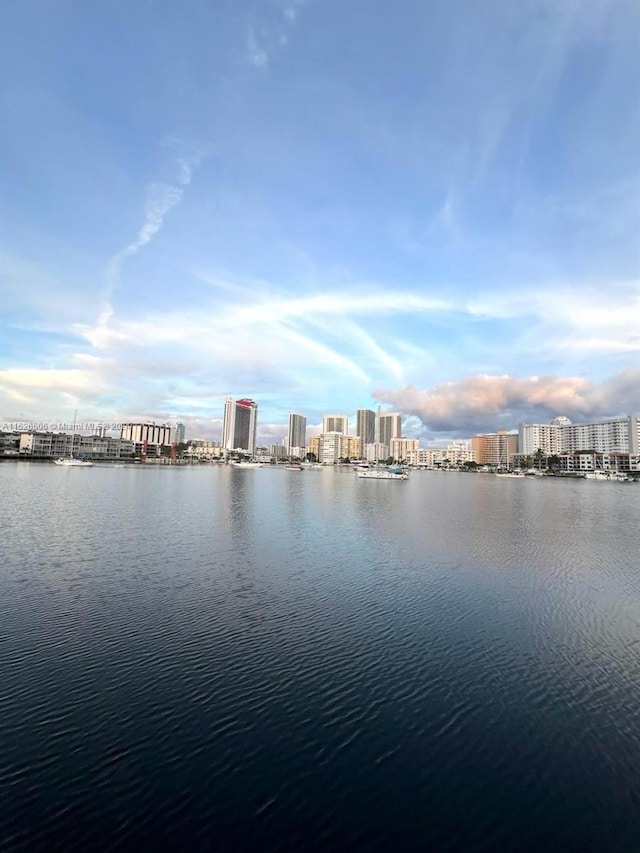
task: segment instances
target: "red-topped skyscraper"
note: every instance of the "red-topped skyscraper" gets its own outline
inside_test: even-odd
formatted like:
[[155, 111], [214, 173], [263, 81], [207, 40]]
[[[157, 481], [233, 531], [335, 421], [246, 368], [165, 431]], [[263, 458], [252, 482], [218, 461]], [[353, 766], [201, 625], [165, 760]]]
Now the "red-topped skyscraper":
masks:
[[222, 446], [226, 451], [243, 450], [250, 454], [255, 453], [257, 420], [257, 404], [252, 400], [244, 398], [238, 400], [228, 397], [225, 401], [222, 436]]

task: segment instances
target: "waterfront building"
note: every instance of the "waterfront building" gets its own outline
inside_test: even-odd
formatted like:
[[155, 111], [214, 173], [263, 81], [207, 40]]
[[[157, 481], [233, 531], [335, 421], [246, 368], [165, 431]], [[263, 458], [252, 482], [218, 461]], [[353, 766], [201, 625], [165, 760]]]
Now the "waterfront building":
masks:
[[304, 455], [306, 444], [306, 428], [307, 420], [305, 416], [291, 412], [289, 414], [289, 422], [287, 440], [287, 448], [289, 456], [296, 456], [300, 457]]
[[473, 452], [470, 440], [451, 441], [447, 447], [447, 457], [452, 465], [461, 466], [468, 462], [475, 461]]
[[564, 416], [557, 417], [549, 424], [531, 424], [521, 423], [518, 428], [519, 436], [519, 453], [524, 456], [534, 455], [539, 449], [547, 456], [586, 450], [591, 450], [601, 453], [629, 453], [637, 456], [640, 452], [640, 420], [638, 415], [630, 415], [626, 417], [586, 423], [574, 424]]
[[361, 446], [359, 436], [349, 436], [334, 431], [312, 436], [309, 441], [309, 452], [314, 454], [318, 462], [327, 465], [337, 464], [341, 458], [359, 458], [361, 453]]
[[0, 431], [0, 455], [11, 456], [18, 455], [19, 451], [21, 433], [17, 431]]
[[221, 458], [222, 454], [222, 449], [218, 441], [202, 440], [190, 440], [186, 452], [189, 457], [201, 460], [209, 460]]
[[416, 467], [434, 469], [448, 467], [452, 462], [447, 448], [417, 448], [409, 452], [408, 461], [409, 465]]
[[389, 447], [392, 439], [401, 437], [401, 415], [397, 413], [385, 413], [383, 414], [379, 412], [377, 418], [376, 441]]
[[121, 426], [120, 438], [125, 440], [137, 442], [141, 443], [146, 441], [148, 444], [169, 445], [171, 442], [171, 428], [168, 424], [159, 425], [152, 423], [123, 423]]
[[471, 446], [474, 460], [479, 464], [505, 468], [510, 467], [512, 458], [518, 451], [518, 434], [508, 432], [504, 430], [500, 430], [495, 433], [482, 434], [474, 436], [471, 440]]
[[54, 459], [62, 457], [73, 456], [106, 461], [131, 458], [136, 454], [142, 455], [146, 445], [148, 455], [161, 456], [161, 445], [134, 441], [101, 435], [85, 435], [78, 433], [35, 432], [20, 433], [18, 456], [24, 458]]
[[365, 448], [367, 444], [371, 444], [375, 443], [376, 421], [376, 414], [373, 410], [367, 409], [358, 409], [356, 415], [356, 434], [360, 439], [362, 448]]
[[587, 473], [596, 471], [626, 473], [633, 472], [640, 472], [640, 455], [627, 453], [615, 452], [607, 453], [587, 450], [564, 453], [557, 456], [558, 470], [562, 472], [573, 473]]
[[222, 445], [225, 451], [243, 450], [250, 454], [254, 453], [256, 445], [257, 413], [258, 405], [252, 400], [244, 398], [238, 400], [228, 397], [225, 401], [222, 434]]
[[419, 439], [410, 439], [402, 437], [398, 438], [391, 438], [389, 445], [389, 455], [396, 461], [401, 462], [409, 459], [410, 454], [418, 449], [419, 443]]
[[323, 422], [322, 433], [328, 433], [335, 432], [346, 435], [348, 434], [348, 416], [343, 414], [328, 414], [323, 417]]

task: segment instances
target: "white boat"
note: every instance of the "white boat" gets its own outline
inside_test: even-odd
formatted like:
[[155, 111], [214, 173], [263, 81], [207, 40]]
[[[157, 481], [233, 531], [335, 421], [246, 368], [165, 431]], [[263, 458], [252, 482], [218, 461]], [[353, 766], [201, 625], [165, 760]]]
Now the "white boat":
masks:
[[253, 461], [232, 461], [230, 464], [237, 468], [247, 469], [248, 468], [259, 468], [263, 467], [262, 463]]
[[71, 447], [69, 455], [65, 457], [63, 457], [53, 460], [55, 465], [66, 467], [92, 467], [95, 465], [92, 461], [73, 457], [73, 445], [74, 441], [77, 411], [77, 409], [74, 413], [73, 429], [71, 439]]
[[288, 471], [301, 471], [303, 470], [300, 464], [288, 464], [284, 466], [284, 469]]
[[323, 470], [324, 466], [320, 463], [315, 462], [302, 462], [300, 467], [305, 470]]
[[517, 472], [495, 472], [495, 476], [503, 478], [525, 478], [525, 472]]
[[623, 482], [628, 479], [627, 475], [623, 472], [599, 470], [596, 470], [591, 472], [586, 472], [584, 475], [585, 478], [599, 481], [610, 481]]
[[379, 479], [408, 480], [408, 473], [405, 471], [394, 472], [387, 469], [378, 469], [374, 468], [367, 470], [357, 470], [355, 475], [359, 478]]

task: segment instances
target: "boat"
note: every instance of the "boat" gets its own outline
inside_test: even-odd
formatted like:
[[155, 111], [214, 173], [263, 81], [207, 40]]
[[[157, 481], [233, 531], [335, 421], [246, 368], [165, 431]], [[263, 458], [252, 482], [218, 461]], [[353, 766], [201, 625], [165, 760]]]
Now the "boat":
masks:
[[392, 473], [405, 473], [407, 469], [403, 466], [399, 464], [391, 464], [393, 465], [389, 465], [387, 470]]
[[284, 467], [285, 470], [290, 471], [302, 471], [303, 469], [300, 463], [295, 463], [291, 462], [293, 463], [287, 463]]
[[248, 461], [242, 460], [244, 461], [232, 461], [230, 464], [237, 468], [247, 469], [248, 468], [259, 468], [263, 467], [262, 463], [254, 461]]
[[325, 467], [321, 463], [313, 462], [301, 462], [300, 467], [304, 470], [321, 470]]
[[55, 465], [66, 467], [94, 467], [94, 463], [89, 460], [74, 457], [73, 452], [73, 448], [76, 424], [77, 410], [74, 413], [74, 417], [70, 451], [68, 456], [59, 458], [53, 460]]
[[399, 472], [392, 471], [387, 468], [374, 468], [367, 470], [357, 470], [355, 475], [359, 478], [380, 479], [407, 480], [409, 475], [407, 471], [403, 470]]
[[628, 479], [627, 475], [623, 472], [616, 471], [602, 470], [598, 469], [590, 472], [585, 472], [584, 477], [586, 479], [590, 479], [598, 481], [610, 481], [623, 482]]
[[506, 471], [504, 472], [495, 472], [495, 476], [503, 478], [517, 478], [521, 479], [526, 477], [525, 472], [515, 472], [517, 471], [510, 472]]

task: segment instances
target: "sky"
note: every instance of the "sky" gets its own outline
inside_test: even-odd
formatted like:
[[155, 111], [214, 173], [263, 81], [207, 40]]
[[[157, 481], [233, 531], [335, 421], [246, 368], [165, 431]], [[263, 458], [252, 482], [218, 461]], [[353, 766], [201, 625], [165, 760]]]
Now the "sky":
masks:
[[189, 438], [219, 438], [225, 396], [250, 397], [259, 405], [258, 441], [280, 441], [291, 410], [305, 414], [312, 432], [324, 415], [380, 407], [403, 414], [403, 433], [427, 443], [566, 416], [577, 422], [640, 412], [640, 5], [634, 0], [305, 0], [56, 0], [22, 0], [1, 6], [0, 28], [0, 421], [78, 421], [183, 421]]

